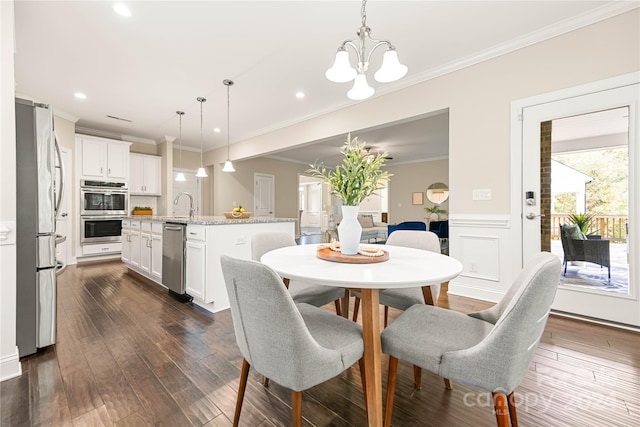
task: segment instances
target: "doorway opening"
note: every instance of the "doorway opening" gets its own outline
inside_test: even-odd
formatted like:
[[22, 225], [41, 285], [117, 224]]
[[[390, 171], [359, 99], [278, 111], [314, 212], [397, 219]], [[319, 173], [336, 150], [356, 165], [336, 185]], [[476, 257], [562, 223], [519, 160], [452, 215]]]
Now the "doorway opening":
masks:
[[616, 108], [541, 122], [540, 158], [541, 162], [541, 209], [544, 216], [541, 221], [541, 249], [554, 253], [564, 262], [560, 284], [571, 287], [629, 295], [628, 219], [629, 215], [629, 107]]

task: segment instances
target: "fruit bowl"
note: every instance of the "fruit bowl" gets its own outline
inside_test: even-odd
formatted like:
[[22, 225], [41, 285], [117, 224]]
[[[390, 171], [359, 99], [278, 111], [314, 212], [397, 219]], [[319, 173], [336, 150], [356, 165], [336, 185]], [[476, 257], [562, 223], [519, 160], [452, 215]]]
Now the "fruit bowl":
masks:
[[251, 212], [225, 212], [224, 214], [227, 219], [246, 219], [250, 218], [251, 214]]

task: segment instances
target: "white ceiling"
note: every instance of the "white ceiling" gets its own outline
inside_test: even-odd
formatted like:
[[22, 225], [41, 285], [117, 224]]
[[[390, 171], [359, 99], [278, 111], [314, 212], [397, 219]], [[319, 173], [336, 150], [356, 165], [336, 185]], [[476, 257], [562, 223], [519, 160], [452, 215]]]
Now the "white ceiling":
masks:
[[[230, 139], [232, 143], [353, 104], [345, 95], [351, 85], [328, 82], [323, 73], [332, 64], [336, 49], [345, 39], [353, 39], [361, 22], [359, 1], [152, 1], [126, 2], [133, 14], [129, 18], [115, 14], [110, 1], [15, 1], [16, 40], [15, 67], [17, 93], [52, 105], [60, 112], [79, 119], [76, 126], [118, 135], [125, 135], [124, 139], [157, 141], [178, 135], [178, 120], [175, 110], [183, 110], [183, 144], [200, 150], [200, 114], [197, 96], [205, 96], [203, 149], [208, 150], [226, 145], [226, 89], [221, 80], [233, 79], [230, 104]], [[371, 1], [367, 3], [367, 22], [374, 38], [388, 39], [397, 47], [400, 61], [410, 68], [406, 77], [395, 83], [381, 84], [369, 79], [380, 95], [579, 27], [638, 6], [638, 2], [590, 1]], [[394, 163], [423, 156], [446, 157], [448, 150], [435, 144], [448, 139], [448, 115], [445, 111], [412, 123], [401, 122], [402, 132], [388, 127], [358, 133], [360, 139], [394, 156]], [[306, 148], [275, 155], [304, 163], [326, 157], [310, 144]], [[341, 145], [343, 134], [322, 146]], [[378, 55], [373, 56], [371, 67], [374, 71], [379, 65]], [[84, 101], [73, 97], [78, 90], [88, 96]], [[305, 99], [296, 99], [296, 91], [305, 91]], [[112, 119], [108, 115], [129, 119], [130, 123]], [[419, 155], [413, 146], [417, 142], [422, 144]], [[213, 133], [214, 126], [222, 129], [222, 133]]]

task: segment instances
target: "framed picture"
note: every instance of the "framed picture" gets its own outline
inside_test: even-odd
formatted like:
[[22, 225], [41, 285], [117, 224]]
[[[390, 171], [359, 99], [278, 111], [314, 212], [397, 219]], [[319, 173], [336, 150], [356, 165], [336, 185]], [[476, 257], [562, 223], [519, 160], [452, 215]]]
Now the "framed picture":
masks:
[[415, 205], [423, 205], [424, 202], [423, 197], [424, 192], [413, 192], [412, 195], [412, 204]]

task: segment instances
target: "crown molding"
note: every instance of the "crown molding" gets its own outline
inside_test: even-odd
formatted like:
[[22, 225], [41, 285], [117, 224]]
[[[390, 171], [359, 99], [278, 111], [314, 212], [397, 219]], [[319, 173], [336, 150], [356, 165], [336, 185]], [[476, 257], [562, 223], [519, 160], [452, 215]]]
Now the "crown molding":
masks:
[[[640, 3], [636, 1], [617, 1], [591, 10], [587, 12], [525, 35], [494, 46], [485, 50], [449, 63], [399, 80], [385, 85], [376, 89], [375, 95], [367, 100], [372, 99], [430, 80], [524, 48], [529, 46], [596, 23], [627, 12], [640, 7]], [[248, 135], [245, 140], [253, 138], [340, 110], [366, 100], [356, 102], [345, 99], [343, 103], [291, 120], [265, 127]]]
[[75, 126], [76, 133], [85, 135], [101, 137], [113, 139], [118, 140], [122, 140], [122, 135], [117, 133], [106, 131], [80, 126]]
[[56, 116], [66, 120], [74, 123], [75, 124], [79, 119], [80, 118], [64, 111], [54, 108], [53, 111], [54, 116]]

